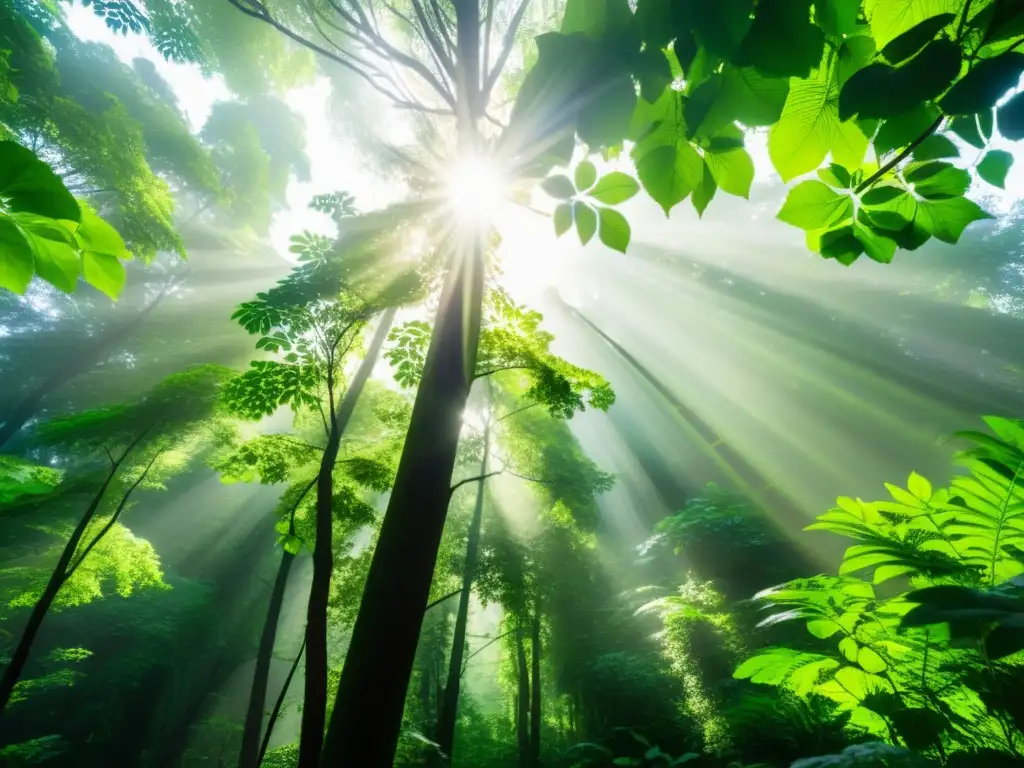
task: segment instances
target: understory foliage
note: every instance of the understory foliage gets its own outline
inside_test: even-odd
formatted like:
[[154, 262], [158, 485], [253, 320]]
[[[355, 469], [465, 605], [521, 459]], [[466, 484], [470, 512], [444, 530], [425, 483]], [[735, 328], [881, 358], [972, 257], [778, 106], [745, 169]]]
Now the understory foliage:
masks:
[[964, 471], [946, 488], [937, 488], [914, 472], [903, 487], [888, 484], [889, 500], [872, 502], [844, 497], [808, 529], [833, 532], [856, 542], [847, 549], [837, 574], [796, 579], [760, 592], [755, 598], [765, 610], [783, 609], [760, 622], [762, 626], [799, 620], [817, 641], [800, 648], [781, 646], [767, 648], [743, 661], [734, 676], [775, 687], [805, 699], [825, 698], [848, 717], [848, 727], [951, 765], [1007, 764], [1024, 749], [1018, 689], [1024, 635], [1020, 628], [1020, 578], [1024, 570], [1020, 520], [1024, 512], [1024, 428], [1020, 422], [992, 417], [986, 419], [993, 434], [968, 432], [957, 435], [973, 444], [956, 456]]

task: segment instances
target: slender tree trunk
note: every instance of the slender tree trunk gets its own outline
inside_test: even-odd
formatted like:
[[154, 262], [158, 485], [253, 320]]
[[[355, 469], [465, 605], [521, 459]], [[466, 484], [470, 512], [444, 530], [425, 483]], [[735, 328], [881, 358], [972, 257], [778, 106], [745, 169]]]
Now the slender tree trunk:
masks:
[[244, 724], [238, 768], [257, 768], [268, 680], [273, 654], [278, 624], [289, 574], [295, 557], [291, 552], [283, 550], [260, 639], [248, 707]]
[[328, 660], [327, 655], [327, 611], [330, 583], [333, 567], [332, 516], [333, 472], [339, 450], [341, 438], [354, 411], [360, 395], [371, 374], [395, 315], [395, 308], [389, 308], [381, 317], [368, 350], [336, 413], [332, 411], [330, 431], [317, 479], [316, 522], [316, 541], [313, 554], [313, 573], [308, 605], [305, 639], [306, 659], [299, 759], [298, 768], [316, 768], [320, 761], [326, 717]]
[[369, 572], [340, 682], [323, 757], [323, 766], [359, 766], [363, 768], [391, 768], [398, 739], [408, 685], [447, 512], [450, 481], [461, 429], [461, 420], [473, 378], [479, 337], [483, 287], [483, 258], [479, 240], [470, 254], [458, 253], [440, 308], [397, 474]]
[[532, 668], [531, 681], [530, 734], [529, 757], [528, 765], [532, 768], [540, 768], [541, 712], [542, 699], [540, 664], [541, 660], [540, 603], [538, 599], [531, 625], [531, 644]]
[[257, 765], [261, 765], [268, 749], [273, 729], [280, 715], [289, 688], [301, 658], [305, 649], [305, 639], [303, 639], [300, 649], [291, 665], [274, 706], [259, 751], [257, 761]]
[[516, 646], [518, 677], [518, 688], [516, 710], [516, 726], [519, 755], [521, 768], [527, 768], [529, 761], [530, 738], [529, 731], [530, 680], [525, 649], [522, 626], [516, 632]]
[[25, 628], [0, 681], [0, 717], [9, 702], [14, 689], [22, 674], [33, 644], [43, 621], [58, 593], [68, 577], [74, 555], [88, 526], [95, 516], [104, 495], [119, 468], [120, 464], [141, 438], [141, 435], [126, 450], [117, 461], [113, 462], [106, 478], [87, 508], [68, 540], [41, 596], [33, 608]]
[[142, 324], [145, 319], [162, 301], [172, 284], [168, 283], [152, 301], [130, 320], [107, 330], [91, 343], [83, 345], [78, 352], [67, 359], [55, 370], [41, 382], [4, 416], [3, 424], [0, 428], [0, 447], [8, 441], [37, 413], [43, 400], [52, 392], [84, 372], [97, 362], [98, 358], [113, 346], [129, 337]]
[[483, 513], [484, 496], [490, 444], [490, 422], [487, 423], [484, 435], [484, 456], [482, 460], [474, 510], [468, 536], [462, 587], [457, 614], [444, 694], [440, 712], [437, 736], [440, 751], [450, 759], [452, 758], [467, 628], [469, 604], [477, 563]]

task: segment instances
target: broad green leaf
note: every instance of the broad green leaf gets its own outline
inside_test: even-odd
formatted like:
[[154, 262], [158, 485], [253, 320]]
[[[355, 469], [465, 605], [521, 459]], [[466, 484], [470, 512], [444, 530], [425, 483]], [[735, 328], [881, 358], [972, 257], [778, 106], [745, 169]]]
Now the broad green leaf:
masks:
[[826, 229], [835, 224], [852, 217], [854, 209], [853, 200], [847, 195], [839, 194], [822, 182], [810, 180], [800, 183], [791, 189], [784, 204], [777, 217], [785, 222], [806, 230]]
[[858, 221], [854, 227], [854, 235], [862, 244], [865, 254], [875, 261], [882, 263], [890, 263], [894, 257], [897, 246], [896, 242], [884, 233], [865, 225]]
[[767, 78], [754, 68], [741, 68], [728, 64], [723, 67], [721, 78], [721, 87], [717, 99], [705, 119], [709, 125], [722, 126], [734, 121], [750, 127], [773, 125], [782, 114], [790, 89], [789, 78]]
[[751, 66], [772, 77], [807, 77], [821, 60], [824, 47], [824, 36], [820, 28], [810, 22], [810, 0], [760, 0], [757, 5], [755, 18], [733, 61], [742, 66]]
[[621, 253], [625, 253], [629, 244], [631, 236], [631, 231], [629, 223], [623, 215], [614, 209], [605, 207], [598, 207], [599, 223], [599, 238], [606, 246]]
[[32, 249], [19, 229], [9, 217], [0, 214], [0, 286], [17, 294], [23, 294], [32, 280], [35, 270]]
[[582, 245], [587, 245], [597, 230], [597, 216], [593, 208], [587, 204], [576, 200], [573, 204], [573, 212], [578, 234]]
[[977, 167], [979, 176], [991, 185], [1001, 188], [1005, 188], [1005, 182], [1009, 171], [1013, 163], [1013, 154], [1003, 150], [988, 151]]
[[1001, 134], [1008, 139], [1015, 141], [1024, 140], [1024, 91], [1014, 96], [998, 109], [998, 127]]
[[931, 43], [918, 55], [898, 68], [879, 62], [872, 63], [852, 75], [842, 88], [839, 100], [839, 118], [845, 120], [855, 115], [865, 118], [886, 119], [896, 117], [919, 103], [940, 96], [959, 74], [961, 66], [961, 50], [957, 45], [946, 39], [940, 39]]
[[853, 32], [857, 26], [857, 19], [860, 8], [860, 0], [819, 0], [816, 5], [816, 11], [820, 25], [827, 35], [837, 40], [841, 40], [845, 36]]
[[116, 256], [96, 251], [83, 251], [82, 256], [82, 275], [86, 281], [112, 299], [116, 299], [123, 289], [126, 277], [126, 269]]
[[921, 162], [929, 160], [948, 158], [958, 158], [960, 154], [954, 142], [944, 135], [934, 134], [927, 138], [916, 147], [911, 155], [914, 160]]
[[872, 33], [879, 47], [883, 48], [899, 36], [909, 31], [926, 19], [943, 14], [951, 13], [956, 14], [962, 7], [965, 0], [864, 0], [864, 10], [870, 24]]
[[579, 138], [593, 150], [618, 144], [628, 135], [630, 127], [630, 119], [637, 105], [637, 97], [632, 79], [627, 74], [602, 83], [587, 94], [578, 116], [577, 131]]
[[976, 115], [968, 115], [964, 116], [954, 117], [949, 123], [949, 127], [952, 132], [969, 144], [977, 148], [984, 148], [987, 142], [981, 134], [978, 124]]
[[839, 651], [847, 660], [856, 663], [859, 651], [859, 647], [855, 639], [851, 637], [844, 637], [839, 644]]
[[560, 237], [573, 226], [573, 215], [571, 203], [566, 202], [558, 205], [554, 212], [553, 217], [556, 236]]
[[[702, 159], [688, 142], [681, 139], [674, 144], [658, 146], [646, 152], [636, 163], [640, 181], [650, 196], [660, 205], [667, 215], [672, 208], [684, 199], [701, 181], [703, 166]], [[639, 143], [634, 151], [640, 147]]]
[[713, 3], [708, 3], [703, 0], [675, 0], [678, 6], [677, 15], [689, 23], [696, 38], [712, 55], [727, 59], [732, 57], [749, 31], [755, 6], [754, 0], [717, 0]]
[[948, 92], [938, 104], [947, 115], [971, 115], [993, 108], [999, 100], [1017, 85], [1024, 70], [1024, 53], [1010, 51], [994, 58], [980, 61], [961, 79]]
[[817, 169], [832, 148], [840, 124], [837, 103], [833, 98], [830, 76], [827, 70], [819, 69], [817, 74], [806, 80], [794, 80], [780, 118], [772, 127], [769, 134], [769, 154], [774, 166], [784, 181]]
[[705, 153], [704, 158], [706, 166], [716, 183], [724, 192], [748, 199], [755, 172], [753, 161], [745, 149], [738, 148], [721, 152], [709, 151]]
[[954, 21], [956, 15], [952, 13], [944, 13], [926, 19], [888, 43], [882, 50], [882, 54], [891, 64], [899, 64], [917, 53], [929, 43], [944, 28]]
[[832, 636], [841, 631], [841, 626], [830, 619], [819, 619], [807, 622], [807, 629], [809, 633], [818, 638], [825, 639]]
[[864, 671], [873, 674], [881, 674], [886, 670], [887, 666], [885, 662], [879, 654], [870, 648], [865, 646], [859, 649], [857, 657], [857, 662]]
[[856, 169], [861, 167], [870, 141], [855, 121], [848, 121], [839, 124], [831, 148], [831, 156], [839, 164], [847, 168]]
[[864, 204], [870, 206], [878, 206], [889, 202], [901, 196], [906, 194], [904, 188], [883, 184], [877, 184], [861, 195], [861, 199]]
[[545, 178], [541, 183], [541, 187], [548, 195], [557, 199], [570, 199], [576, 194], [576, 190], [572, 182], [569, 177], [562, 174], [558, 174]]
[[600, 178], [589, 192], [590, 196], [602, 203], [609, 205], [616, 205], [630, 199], [638, 192], [640, 187], [637, 181], [630, 175], [617, 171], [613, 171]]
[[916, 472], [911, 472], [907, 485], [907, 490], [916, 498], [924, 502], [929, 502], [933, 495], [933, 489], [929, 480]]
[[953, 244], [957, 243], [967, 226], [975, 221], [991, 218], [992, 217], [972, 201], [962, 197], [955, 197], [941, 200], [919, 200], [918, 205], [918, 215], [914, 223], [919, 223], [927, 232], [943, 242]]
[[6, 201], [5, 206], [8, 211], [31, 213], [38, 216], [79, 222], [80, 210], [77, 202], [61, 181], [47, 164], [40, 160], [28, 149], [10, 140], [0, 142], [0, 198]]
[[74, 292], [82, 268], [81, 260], [73, 234], [69, 230], [52, 220], [39, 217], [37, 221], [27, 222], [27, 214], [21, 214], [18, 222], [26, 239], [33, 251], [36, 274], [62, 291], [68, 293]]
[[971, 177], [967, 170], [955, 167], [942, 161], [932, 161], [924, 165], [905, 172], [904, 176], [907, 181], [913, 183], [915, 193], [924, 198], [932, 200], [963, 196], [970, 185]]
[[908, 145], [917, 140], [928, 132], [933, 129], [940, 115], [939, 110], [931, 104], [922, 103], [909, 110], [884, 121], [874, 141], [875, 150], [881, 155]]
[[830, 186], [840, 189], [847, 189], [851, 187], [851, 176], [848, 170], [844, 167], [833, 162], [828, 168], [819, 169], [818, 174], [820, 179]]
[[131, 254], [127, 250], [124, 242], [119, 233], [114, 228], [95, 213], [90, 207], [83, 205], [81, 212], [81, 222], [75, 230], [75, 234], [79, 247], [84, 251], [91, 251], [117, 257], [122, 259], [129, 258]]
[[865, 251], [862, 243], [854, 234], [853, 225], [846, 225], [823, 233], [818, 237], [818, 250], [824, 258], [834, 259], [840, 263], [849, 266]]
[[854, 74], [869, 64], [875, 54], [875, 47], [874, 40], [868, 35], [853, 35], [846, 38], [840, 47], [835, 67], [835, 78], [837, 87], [841, 89]]
[[651, 102], [655, 101], [659, 96], [671, 83], [673, 79], [672, 68], [668, 57], [661, 47], [653, 47], [648, 40], [648, 46], [638, 54], [634, 68], [634, 74], [640, 85], [641, 98]]
[[700, 183], [695, 186], [691, 196], [691, 201], [700, 218], [713, 198], [717, 190], [717, 185], [715, 179], [705, 161], [702, 171], [702, 177]]
[[593, 186], [597, 178], [597, 172], [593, 163], [587, 160], [583, 160], [577, 166], [574, 173], [575, 185], [576, 190], [583, 192], [589, 189]]

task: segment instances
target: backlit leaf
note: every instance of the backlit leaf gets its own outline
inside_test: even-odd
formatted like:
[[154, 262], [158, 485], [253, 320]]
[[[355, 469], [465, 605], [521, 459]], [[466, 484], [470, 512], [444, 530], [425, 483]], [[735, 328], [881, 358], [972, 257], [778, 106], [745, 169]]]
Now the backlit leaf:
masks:
[[801, 183], [791, 189], [783, 206], [777, 216], [780, 220], [806, 230], [826, 229], [834, 224], [852, 217], [854, 208], [852, 199], [847, 195], [839, 194], [822, 182], [810, 180]]
[[588, 194], [595, 199], [607, 205], [615, 205], [626, 201], [634, 196], [639, 190], [639, 184], [632, 176], [618, 171], [613, 171], [600, 178]]
[[978, 175], [991, 185], [1001, 188], [1005, 188], [1006, 179], [1013, 162], [1013, 155], [1005, 150], [990, 150], [977, 166]]
[[558, 174], [545, 178], [541, 183], [542, 189], [549, 195], [557, 199], [567, 199], [572, 198], [577, 191], [569, 177], [562, 174]]
[[605, 245], [614, 250], [625, 253], [629, 244], [631, 236], [631, 231], [629, 223], [623, 215], [614, 209], [601, 206], [598, 210], [599, 224], [599, 238]]
[[34, 262], [31, 248], [19, 229], [8, 216], [0, 215], [0, 287], [4, 288], [18, 294], [23, 294], [31, 281], [35, 271]]
[[593, 186], [597, 178], [597, 172], [593, 163], [588, 160], [583, 160], [577, 165], [574, 173], [575, 185], [576, 190], [583, 192], [589, 189]]
[[721, 152], [709, 151], [705, 153], [704, 159], [707, 167], [717, 184], [724, 192], [748, 199], [755, 172], [753, 160], [745, 149], [738, 148]]
[[556, 236], [560, 237], [573, 226], [573, 221], [572, 204], [567, 202], [558, 205], [554, 212], [553, 217]]
[[582, 245], [587, 245], [597, 230], [597, 215], [591, 206], [581, 201], [575, 201], [573, 204], [573, 212], [578, 234]]
[[974, 202], [962, 197], [955, 197], [941, 200], [921, 200], [918, 204], [918, 217], [914, 223], [920, 222], [921, 226], [929, 233], [943, 242], [954, 244], [958, 241], [968, 225], [975, 221], [991, 218], [989, 214], [984, 211]]

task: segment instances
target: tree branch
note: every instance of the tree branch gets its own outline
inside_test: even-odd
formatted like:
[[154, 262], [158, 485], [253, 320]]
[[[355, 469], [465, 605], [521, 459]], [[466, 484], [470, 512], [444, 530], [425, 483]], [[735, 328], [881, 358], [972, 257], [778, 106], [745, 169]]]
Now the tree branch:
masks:
[[506, 631], [506, 632], [491, 639], [478, 649], [467, 656], [465, 660], [461, 674], [465, 674], [469, 660], [497, 641], [517, 631], [517, 629]]
[[502, 416], [495, 421], [499, 422], [510, 417], [541, 404], [538, 402], [534, 402], [530, 404], [514, 410]]
[[474, 380], [480, 379], [494, 374], [500, 372], [510, 370], [529, 370], [531, 366], [519, 365], [510, 365], [487, 370], [476, 374]]
[[436, 606], [441, 603], [461, 593], [462, 589], [461, 588], [449, 593], [442, 597], [435, 600], [430, 603], [424, 608], [424, 612], [425, 612]]
[[482, 91], [481, 101], [484, 106], [489, 102], [490, 95], [508, 60], [515, 41], [515, 37], [529, 4], [530, 0], [521, 0], [520, 4], [512, 18], [506, 32], [503, 47], [493, 68], [485, 80]]
[[855, 193], [859, 194], [870, 187], [878, 180], [904, 160], [919, 146], [939, 128], [944, 120], [944, 116], [940, 116], [926, 131], [919, 136], [893, 159], [889, 161], [867, 179], [856, 187]]
[[464, 485], [477, 481], [481, 481], [495, 475], [501, 474], [504, 470], [499, 470], [468, 478], [467, 478], [450, 487], [449, 492], [449, 497], [451, 497], [457, 489]]

